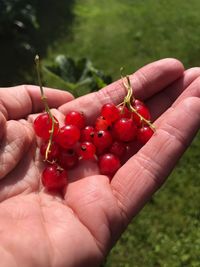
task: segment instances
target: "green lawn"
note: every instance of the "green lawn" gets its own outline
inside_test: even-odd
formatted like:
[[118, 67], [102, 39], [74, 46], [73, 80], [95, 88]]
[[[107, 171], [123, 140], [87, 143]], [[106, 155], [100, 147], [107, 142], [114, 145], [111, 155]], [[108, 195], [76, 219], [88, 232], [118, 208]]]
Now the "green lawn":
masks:
[[[39, 54], [44, 57], [44, 62], [49, 63], [59, 54], [65, 54], [75, 58], [88, 57], [98, 69], [104, 70], [106, 74], [112, 75], [113, 79], [118, 79], [120, 75], [120, 67], [124, 67], [127, 74], [131, 73], [140, 67], [155, 60], [166, 57], [174, 57], [180, 59], [187, 68], [200, 65], [200, 0], [194, 0], [98, 0], [66, 0], [62, 1], [42, 0], [37, 9], [40, 27], [35, 41]], [[130, 225], [112, 251], [105, 262], [104, 267], [200, 267], [200, 133], [178, 164], [176, 169], [169, 178], [165, 185], [151, 200]], [[13, 44], [13, 40], [7, 39], [0, 41], [1, 64], [2, 68], [0, 75], [1, 86], [27, 82], [31, 82], [36, 79], [29, 67], [33, 59], [26, 56], [22, 56], [16, 48], [18, 43]], [[48, 85], [62, 88], [64, 85], [49, 76]], [[22, 73], [25, 69], [26, 73]]]
[[124, 234], [109, 256], [107, 260], [106, 266], [128, 267], [170, 267], [187, 266], [189, 267], [200, 266], [200, 196], [199, 192], [200, 184], [200, 173], [197, 173], [200, 168], [199, 154], [200, 142], [196, 139], [193, 144], [179, 163], [176, 169], [170, 177], [165, 185], [153, 198], [150, 202], [137, 217]]
[[131, 72], [143, 65], [154, 60], [165, 57], [176, 57], [183, 61], [187, 67], [200, 64], [200, 48], [199, 44], [200, 38], [200, 15], [199, 17], [200, 2], [197, 0], [185, 1], [187, 0], [164, 0], [160, 1], [150, 0], [126, 0], [122, 1], [116, 0], [87, 0], [83, 1], [77, 0], [72, 11], [75, 15], [75, 17], [71, 32], [66, 33], [66, 39], [64, 33], [61, 40], [57, 40], [54, 45], [49, 47], [48, 59], [58, 53], [63, 53], [71, 55], [75, 57], [88, 56], [100, 68], [111, 74], [117, 79], [119, 76], [119, 68], [122, 66], [126, 67], [127, 72]]
[[[174, 57], [182, 60], [186, 67], [199, 65], [200, 59], [200, 0], [163, 0], [159, 1], [153, 0], [98, 0], [77, 0], [72, 11], [75, 16], [70, 33], [68, 31], [58, 40], [49, 46], [45, 61], [49, 63], [56, 54], [66, 54], [76, 58], [88, 56], [97, 67], [112, 75], [115, 79], [119, 78], [119, 68], [124, 65], [126, 73], [130, 73], [146, 63], [165, 57]], [[105, 266], [114, 267], [177, 267], [181, 266], [200, 267], [200, 138], [199, 134], [180, 162], [166, 184], [152, 199], [125, 232], [108, 257]]]

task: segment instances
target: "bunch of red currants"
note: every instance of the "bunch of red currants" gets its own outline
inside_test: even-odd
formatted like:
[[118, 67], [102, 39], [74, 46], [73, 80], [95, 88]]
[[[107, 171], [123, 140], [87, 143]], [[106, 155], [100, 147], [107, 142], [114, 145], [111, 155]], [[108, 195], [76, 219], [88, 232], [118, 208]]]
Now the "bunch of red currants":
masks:
[[129, 86], [129, 91], [123, 102], [117, 106], [111, 103], [104, 104], [101, 109], [100, 114], [93, 125], [86, 125], [86, 118], [82, 112], [74, 111], [69, 112], [65, 117], [65, 125], [60, 127], [57, 119], [51, 114], [50, 110], [38, 116], [34, 122], [34, 128], [36, 135], [43, 140], [40, 150], [41, 155], [47, 164], [42, 174], [42, 182], [45, 188], [50, 191], [53, 190], [59, 191], [64, 189], [67, 184], [67, 171], [77, 166], [80, 160], [96, 160], [98, 164], [100, 173], [112, 177], [121, 166], [121, 161], [124, 157], [127, 151], [127, 146], [134, 141], [144, 145], [154, 133], [154, 128], [150, 121], [150, 113], [146, 105], [141, 101], [133, 98]]
[[128, 147], [134, 141], [143, 145], [151, 138], [155, 130], [154, 126], [150, 121], [150, 112], [143, 102], [134, 98], [133, 91], [129, 77], [126, 75], [126, 82], [122, 76], [122, 83], [128, 94], [124, 98], [123, 102], [116, 106], [112, 103], [107, 103], [101, 108], [100, 115], [96, 120], [94, 125], [86, 125], [86, 118], [82, 112], [74, 111], [69, 112], [65, 117], [65, 124], [61, 128], [58, 121], [52, 114], [45, 97], [41, 81], [39, 56], [37, 54], [35, 59], [38, 78], [41, 94], [41, 98], [44, 104], [45, 112], [39, 115], [34, 122], [34, 129], [37, 136], [42, 139], [42, 144], [40, 147], [40, 153], [47, 165], [43, 171], [42, 176], [42, 185], [49, 191], [63, 192], [67, 185], [68, 181], [68, 170], [76, 167], [80, 160], [95, 160], [98, 164], [100, 173], [107, 176], [111, 179], [126, 158]]

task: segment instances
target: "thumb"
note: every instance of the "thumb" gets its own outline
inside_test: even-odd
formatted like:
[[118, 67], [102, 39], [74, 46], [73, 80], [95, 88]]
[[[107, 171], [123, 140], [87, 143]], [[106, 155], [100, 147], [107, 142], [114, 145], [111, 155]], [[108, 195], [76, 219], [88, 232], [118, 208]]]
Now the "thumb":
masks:
[[20, 161], [34, 140], [34, 134], [30, 124], [23, 120], [17, 121], [11, 120], [6, 122], [5, 117], [4, 119], [1, 113], [0, 118], [0, 126], [2, 130], [1, 129], [0, 136], [0, 162], [1, 166], [0, 171], [0, 179], [1, 179], [17, 166], [17, 165]]

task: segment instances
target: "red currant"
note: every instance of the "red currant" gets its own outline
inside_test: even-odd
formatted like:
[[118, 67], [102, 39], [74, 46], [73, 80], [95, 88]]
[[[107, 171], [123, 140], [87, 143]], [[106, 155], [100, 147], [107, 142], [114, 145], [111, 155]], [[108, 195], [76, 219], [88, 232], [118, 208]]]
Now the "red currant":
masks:
[[[38, 116], [37, 117], [34, 121], [34, 129], [37, 136], [45, 140], [48, 140], [50, 137], [50, 135], [52, 127], [52, 120], [48, 113], [43, 113]], [[59, 125], [58, 121], [54, 116], [54, 118], [56, 122], [54, 125], [54, 129], [53, 136], [56, 136], [59, 130]]]
[[[143, 105], [136, 105], [135, 108], [138, 113], [144, 118], [147, 120], [150, 120], [150, 113], [147, 107]], [[132, 118], [137, 126], [139, 127], [142, 126], [143, 121], [140, 118], [137, 114], [133, 112], [132, 114]]]
[[114, 142], [113, 143], [110, 149], [110, 153], [111, 153], [119, 157], [119, 158], [123, 157], [126, 151], [126, 144], [122, 142], [116, 141]]
[[106, 103], [108, 104], [104, 104], [101, 110], [101, 115], [108, 121], [112, 123], [113, 122], [117, 120], [118, 118], [119, 120], [119, 111], [117, 107], [114, 104], [110, 103]]
[[86, 159], [90, 159], [94, 158], [94, 156], [96, 151], [96, 147], [90, 142], [82, 142], [81, 144], [80, 142], [80, 146], [78, 150], [78, 154], [81, 158]]
[[80, 137], [80, 130], [77, 126], [73, 125], [66, 125], [61, 128], [56, 138], [56, 142], [62, 147], [64, 148], [68, 148], [72, 147], [76, 144]]
[[113, 129], [113, 133], [116, 139], [120, 141], [127, 142], [133, 141], [135, 138], [137, 132], [137, 128], [132, 119], [124, 118], [122, 118], [115, 122]]
[[42, 182], [45, 188], [50, 191], [53, 190], [60, 190], [64, 188], [67, 184], [67, 172], [64, 170], [59, 170], [56, 165], [50, 165], [45, 168], [42, 174]]
[[80, 141], [84, 142], [83, 141], [93, 142], [94, 133], [95, 131], [93, 126], [86, 126], [85, 128], [81, 130], [81, 134]]
[[132, 104], [134, 107], [139, 105], [144, 106], [145, 106], [145, 105], [141, 100], [135, 99]]
[[65, 120], [65, 124], [68, 125], [74, 125], [78, 127], [80, 129], [84, 128], [85, 124], [85, 118], [84, 114], [76, 111], [72, 111], [67, 114], [66, 115]]
[[68, 149], [66, 150], [62, 149], [59, 154], [58, 157], [58, 162], [61, 167], [67, 170], [68, 169], [70, 169], [74, 167], [78, 164], [78, 156], [75, 150], [73, 149]]
[[119, 118], [130, 118], [131, 117], [131, 113], [126, 106], [121, 105], [121, 106], [118, 107], [119, 113]]
[[94, 144], [97, 148], [98, 149], [103, 150], [110, 147], [112, 143], [112, 137], [109, 131], [106, 131], [102, 130], [100, 131], [96, 131], [94, 135]]
[[113, 176], [115, 173], [120, 167], [121, 166], [119, 158], [117, 156], [110, 153], [109, 153], [102, 155], [99, 159], [99, 165], [100, 173], [106, 175]]
[[[59, 147], [56, 143], [52, 143], [50, 147], [50, 149], [48, 155], [47, 160], [52, 161], [57, 159], [59, 152]], [[46, 151], [48, 144], [48, 142], [46, 142], [42, 144], [40, 148], [40, 153], [43, 157], [44, 159], [46, 155]]]
[[111, 127], [111, 122], [110, 122], [103, 117], [104, 116], [100, 116], [96, 119], [95, 124], [95, 128], [97, 131], [102, 130], [109, 130]]
[[142, 144], [144, 144], [150, 139], [154, 132], [153, 131], [149, 126], [145, 126], [143, 127], [139, 129], [138, 128], [137, 136], [137, 140]]

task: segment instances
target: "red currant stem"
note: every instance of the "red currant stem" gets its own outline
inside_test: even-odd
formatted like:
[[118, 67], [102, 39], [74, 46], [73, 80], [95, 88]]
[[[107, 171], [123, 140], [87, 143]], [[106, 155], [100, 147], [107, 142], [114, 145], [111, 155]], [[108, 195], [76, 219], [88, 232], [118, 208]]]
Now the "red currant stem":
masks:
[[[50, 164], [55, 164], [57, 162], [55, 160], [51, 161], [47, 159], [44, 159], [44, 162], [46, 162]], [[46, 150], [47, 150], [47, 149], [46, 148]], [[46, 156], [46, 155], [45, 154], [45, 156]]]
[[155, 127], [150, 121], [146, 119], [141, 115], [137, 112], [137, 111], [131, 104], [131, 100], [134, 101], [135, 99], [133, 95], [133, 91], [130, 80], [128, 76], [126, 76], [127, 83], [126, 84], [123, 80], [123, 84], [124, 86], [128, 91], [128, 92], [124, 99], [124, 103], [126, 104], [129, 109], [130, 110], [139, 116], [141, 122], [145, 122], [155, 133], [156, 128]]
[[124, 102], [123, 105], [122, 109], [121, 114], [123, 114], [125, 106], [126, 106]]
[[124, 105], [124, 101], [120, 103], [116, 106], [119, 107], [121, 107], [119, 106]]
[[50, 136], [49, 140], [45, 154], [45, 161], [47, 161], [48, 155], [49, 154], [52, 143], [54, 130], [55, 128], [55, 124], [57, 123], [54, 118], [49, 108], [46, 96], [45, 96], [42, 84], [41, 77], [40, 72], [41, 74], [40, 62], [39, 55], [36, 55], [35, 58], [36, 68], [38, 80], [39, 85], [41, 94], [41, 99], [44, 105], [45, 109], [45, 110], [49, 115], [49, 116], [52, 121], [52, 126], [50, 131]]
[[129, 102], [132, 100], [134, 102], [135, 99], [133, 95], [133, 91], [130, 80], [129, 76], [124, 77], [126, 78], [127, 82], [128, 83], [123, 82], [124, 87], [128, 90], [127, 96], [126, 97]]
[[146, 119], [142, 116], [133, 108], [131, 104], [128, 104], [129, 107], [131, 111], [138, 115], [140, 118], [141, 122], [145, 122], [155, 133], [156, 128], [155, 127], [150, 121]]
[[127, 91], [127, 93], [126, 97], [129, 98], [129, 94], [131, 99], [131, 95], [133, 98], [132, 94], [133, 95], [132, 89], [129, 77], [126, 75], [126, 77], [125, 77], [127, 81], [127, 83], [124, 81], [123, 70], [125, 68], [121, 67], [120, 70], [122, 83], [124, 87]]
[[59, 165], [57, 165], [57, 170], [61, 171], [65, 170]]

